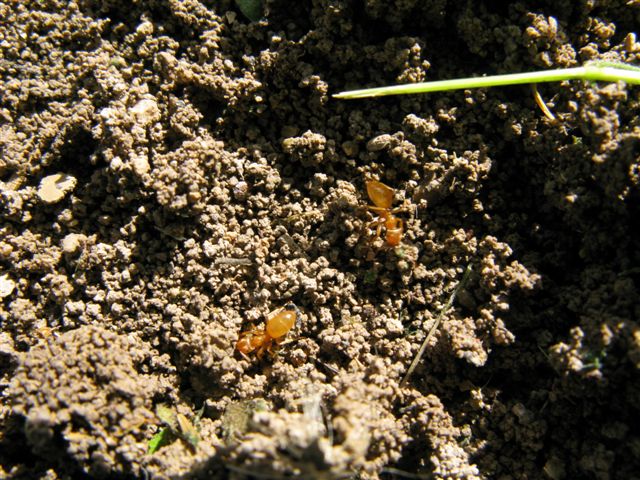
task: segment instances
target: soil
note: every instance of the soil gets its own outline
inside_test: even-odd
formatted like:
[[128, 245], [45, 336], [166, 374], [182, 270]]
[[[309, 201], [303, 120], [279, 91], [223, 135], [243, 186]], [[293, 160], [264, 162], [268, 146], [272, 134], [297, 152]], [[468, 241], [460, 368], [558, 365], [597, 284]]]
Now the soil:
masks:
[[[39, 479], [94, 478], [229, 478], [640, 479], [640, 230], [640, 86], [562, 82], [537, 87], [556, 119], [545, 118], [528, 86], [351, 101], [332, 99], [331, 94], [352, 88], [573, 66], [597, 59], [640, 64], [640, 46], [632, 30], [640, 24], [640, 2], [623, 0], [515, 2], [264, 0], [262, 20], [249, 21], [232, 0], [0, 0], [0, 477]], [[262, 326], [270, 313], [291, 303], [299, 309], [297, 324], [273, 355], [243, 355], [235, 349], [241, 332]], [[391, 247], [372, 230], [365, 183], [374, 178], [394, 188], [406, 232], [399, 246]], [[405, 384], [401, 381], [426, 338], [426, 352]], [[165, 429], [171, 440], [149, 454], [149, 441]], [[167, 425], [155, 413], [162, 403], [176, 418]], [[444, 308], [457, 287], [451, 309]]]

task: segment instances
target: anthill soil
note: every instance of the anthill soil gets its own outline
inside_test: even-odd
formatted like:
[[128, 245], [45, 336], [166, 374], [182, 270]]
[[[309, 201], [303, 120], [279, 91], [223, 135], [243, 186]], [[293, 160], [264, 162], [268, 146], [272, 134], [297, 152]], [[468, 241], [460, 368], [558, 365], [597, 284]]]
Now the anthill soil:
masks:
[[[556, 121], [543, 116], [528, 86], [352, 101], [334, 100], [330, 94], [350, 88], [574, 66], [596, 58], [640, 64], [640, 46], [632, 31], [640, 25], [639, 1], [458, 2], [442, 0], [264, 1], [262, 20], [249, 21], [232, 1], [8, 0], [0, 1], [0, 393], [0, 478], [352, 478], [640, 479], [640, 316], [639, 279], [640, 86], [570, 82], [538, 86]], [[300, 310], [297, 324], [275, 356], [242, 355], [234, 349], [241, 331], [264, 325], [266, 315], [290, 303]], [[365, 182], [375, 178], [393, 187], [407, 232], [395, 249], [374, 238]], [[164, 426], [154, 412], [161, 403], [174, 413], [173, 441], [149, 454], [149, 442]], [[407, 384], [400, 384], [426, 335], [439, 317], [441, 321]], [[471, 271], [448, 310], [438, 317], [469, 266]]]

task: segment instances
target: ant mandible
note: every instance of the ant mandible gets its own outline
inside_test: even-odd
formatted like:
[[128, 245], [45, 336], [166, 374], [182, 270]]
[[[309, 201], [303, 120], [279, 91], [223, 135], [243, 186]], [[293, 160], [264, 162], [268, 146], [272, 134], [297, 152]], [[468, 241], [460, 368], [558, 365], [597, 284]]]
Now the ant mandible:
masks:
[[375, 206], [367, 206], [368, 209], [375, 212], [379, 217], [369, 224], [369, 228], [376, 226], [376, 233], [372, 242], [381, 237], [383, 225], [385, 229], [385, 240], [387, 245], [393, 247], [398, 246], [401, 242], [404, 231], [404, 225], [402, 220], [393, 214], [406, 210], [406, 205], [393, 209], [391, 209], [395, 193], [394, 189], [376, 180], [366, 180], [366, 186], [368, 195]]
[[236, 348], [241, 354], [246, 355], [255, 351], [258, 358], [261, 358], [266, 351], [273, 357], [277, 348], [283, 341], [289, 331], [295, 326], [298, 309], [294, 304], [289, 304], [284, 307], [276, 310], [268, 315], [264, 327], [254, 327], [240, 334], [240, 337], [236, 344]]

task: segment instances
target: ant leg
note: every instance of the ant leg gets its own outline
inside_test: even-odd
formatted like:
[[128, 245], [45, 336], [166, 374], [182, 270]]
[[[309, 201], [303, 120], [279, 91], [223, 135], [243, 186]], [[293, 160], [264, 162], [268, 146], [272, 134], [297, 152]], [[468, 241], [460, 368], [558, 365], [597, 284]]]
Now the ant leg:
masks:
[[277, 355], [277, 351], [279, 347], [280, 344], [279, 339], [272, 339], [266, 344], [264, 348], [271, 358], [273, 358]]
[[380, 222], [377, 227], [376, 232], [376, 239], [381, 237], [382, 232], [383, 222]]
[[370, 239], [371, 244], [372, 243], [379, 238], [381, 238], [382, 230], [385, 220], [379, 217], [375, 220], [371, 222], [367, 225], [367, 228], [370, 229], [374, 227], [376, 227], [376, 232], [374, 236]]
[[389, 209], [383, 207], [371, 206], [367, 206], [367, 209], [373, 211], [377, 213], [383, 212], [387, 212]]
[[416, 207], [417, 206], [412, 204], [406, 199], [405, 199], [402, 205], [390, 210], [391, 215], [392, 214], [401, 213], [410, 211], [414, 211]]

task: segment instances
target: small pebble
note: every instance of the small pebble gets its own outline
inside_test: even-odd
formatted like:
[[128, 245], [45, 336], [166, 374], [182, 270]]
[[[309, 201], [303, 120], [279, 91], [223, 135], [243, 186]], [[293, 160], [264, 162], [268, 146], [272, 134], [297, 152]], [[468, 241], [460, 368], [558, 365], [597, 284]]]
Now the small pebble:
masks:
[[86, 240], [86, 236], [82, 234], [71, 233], [71, 234], [66, 235], [62, 241], [62, 248], [65, 254], [73, 254], [77, 252]]
[[0, 298], [5, 298], [12, 294], [15, 287], [15, 282], [10, 278], [9, 278], [8, 274], [3, 274], [5, 275], [0, 275]]
[[65, 195], [74, 189], [77, 183], [77, 181], [75, 177], [62, 173], [57, 173], [43, 178], [40, 183], [37, 193], [38, 197], [43, 201], [51, 204], [56, 203], [63, 199]]
[[134, 106], [130, 110], [137, 122], [141, 125], [145, 126], [159, 121], [161, 117], [157, 102], [151, 98], [146, 98], [141, 100]]

